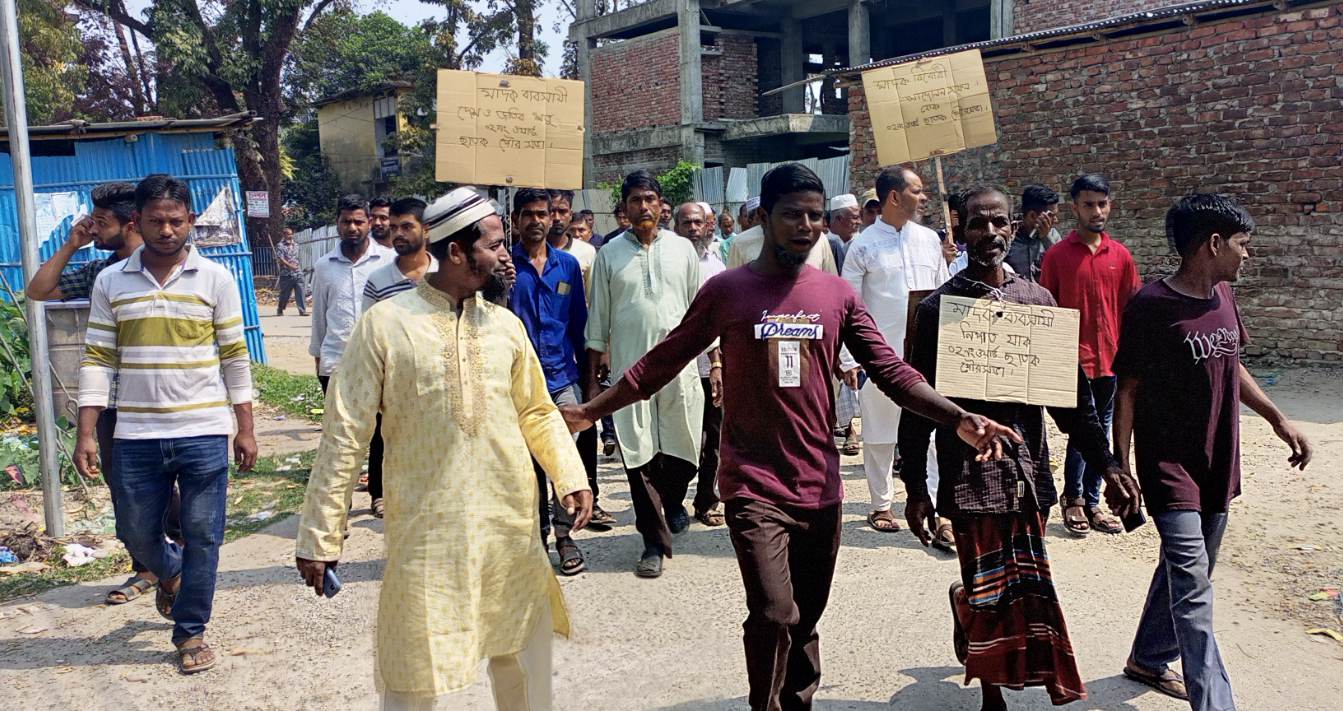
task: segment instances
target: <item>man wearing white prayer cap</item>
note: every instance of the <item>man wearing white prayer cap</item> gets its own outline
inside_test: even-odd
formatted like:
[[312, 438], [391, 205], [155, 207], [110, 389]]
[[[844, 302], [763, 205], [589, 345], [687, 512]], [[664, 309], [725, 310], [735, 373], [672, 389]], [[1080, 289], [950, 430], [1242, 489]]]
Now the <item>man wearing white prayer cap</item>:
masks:
[[465, 708], [457, 693], [475, 684], [480, 661], [487, 660], [497, 708], [548, 711], [551, 707], [552, 636], [569, 633], [569, 619], [537, 526], [538, 495], [532, 458], [541, 464], [579, 531], [591, 517], [592, 501], [585, 469], [565, 424], [547, 391], [544, 373], [520, 319], [482, 296], [482, 292], [503, 282], [510, 259], [496, 205], [472, 188], [457, 188], [428, 207], [424, 214], [431, 253], [440, 265], [414, 288], [373, 305], [356, 325], [328, 394], [323, 436], [308, 485], [297, 534], [296, 559], [302, 579], [320, 595], [343, 550], [348, 493], [358, 477], [377, 413], [382, 415], [386, 471], [384, 483], [386, 559], [376, 623], [376, 676], [384, 710]]

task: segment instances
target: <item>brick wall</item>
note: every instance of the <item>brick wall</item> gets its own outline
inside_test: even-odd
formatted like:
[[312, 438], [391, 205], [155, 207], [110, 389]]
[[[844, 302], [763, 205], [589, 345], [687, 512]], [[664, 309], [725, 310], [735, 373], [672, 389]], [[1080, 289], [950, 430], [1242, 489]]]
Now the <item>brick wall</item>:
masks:
[[703, 114], [706, 121], [721, 119], [747, 119], [756, 117], [757, 71], [756, 43], [752, 37], [743, 35], [718, 34], [713, 46], [720, 50], [721, 54], [706, 54], [702, 56], [703, 96]]
[[[1252, 338], [1250, 353], [1306, 360], [1343, 361], [1343, 162], [1343, 4], [1330, 7], [1228, 20], [1148, 37], [988, 62], [986, 69], [992, 91], [999, 143], [950, 156], [944, 162], [950, 187], [985, 181], [1000, 184], [1016, 195], [1029, 182], [1042, 182], [1063, 193], [1076, 174], [1094, 171], [1108, 176], [1114, 189], [1113, 234], [1132, 250], [1147, 281], [1170, 272], [1176, 264], [1164, 239], [1163, 215], [1174, 199], [1193, 191], [1224, 191], [1245, 203], [1258, 222], [1250, 265], [1236, 289]], [[854, 186], [869, 185], [879, 169], [860, 84], [849, 93]], [[916, 166], [927, 182], [933, 182], [931, 163]]]
[[1042, 30], [1074, 25], [1149, 10], [1183, 4], [1189, 0], [1112, 0], [1102, 3], [1091, 0], [1014, 0], [1013, 24], [1015, 34], [1021, 34]]
[[597, 48], [592, 54], [592, 102], [593, 130], [598, 132], [680, 124], [679, 63], [679, 40], [675, 31], [618, 42]]
[[587, 182], [588, 186], [596, 183], [619, 182], [629, 173], [639, 169], [645, 169], [657, 175], [676, 165], [681, 155], [679, 146], [669, 146], [593, 156], [594, 168], [596, 175]]

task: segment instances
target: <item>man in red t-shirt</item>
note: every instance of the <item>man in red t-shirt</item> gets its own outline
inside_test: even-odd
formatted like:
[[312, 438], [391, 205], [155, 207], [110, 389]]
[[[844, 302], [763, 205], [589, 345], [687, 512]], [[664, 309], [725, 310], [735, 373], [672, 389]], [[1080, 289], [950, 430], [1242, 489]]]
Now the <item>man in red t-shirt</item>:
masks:
[[[1129, 299], [1142, 285], [1134, 260], [1128, 250], [1104, 231], [1111, 210], [1110, 187], [1104, 177], [1092, 174], [1078, 177], [1071, 186], [1072, 207], [1077, 219], [1077, 228], [1046, 252], [1041, 267], [1040, 284], [1050, 291], [1060, 306], [1080, 310], [1079, 359], [1089, 383], [1096, 410], [1108, 437], [1111, 429], [1116, 381], [1112, 367], [1119, 340], [1121, 317]], [[1123, 529], [1119, 521], [1099, 507], [1103, 473], [1087, 466], [1080, 450], [1069, 437], [1066, 456], [1063, 513], [1065, 528], [1075, 536], [1085, 536], [1092, 529], [1107, 533], [1120, 533]]]
[[630, 368], [612, 388], [586, 404], [560, 408], [572, 430], [588, 427], [601, 416], [653, 395], [717, 339], [723, 359], [722, 425], [718, 484], [746, 593], [748, 616], [743, 626], [751, 710], [808, 708], [821, 680], [817, 625], [827, 602], [840, 542], [843, 491], [838, 452], [831, 432], [835, 422], [834, 385], [839, 378], [838, 351], [845, 345], [878, 389], [905, 409], [953, 429], [981, 461], [1002, 458], [1002, 438], [1021, 444], [1021, 435], [982, 416], [969, 413], [937, 393], [885, 341], [855, 291], [844, 280], [804, 264], [820, 235], [825, 206], [823, 185], [813, 172], [797, 163], [779, 165], [763, 177], [759, 211], [766, 241], [755, 261], [712, 278], [700, 289], [680, 324]]
[[[1145, 286], [1128, 305], [1114, 368], [1119, 377], [1115, 427], [1116, 455], [1126, 470], [1134, 460], [1143, 497], [1160, 536], [1161, 553], [1124, 674], [1177, 698], [1188, 698], [1193, 709], [1235, 709], [1231, 686], [1214, 637], [1212, 576], [1232, 499], [1240, 494], [1239, 412], [1242, 403], [1264, 418], [1291, 449], [1288, 465], [1305, 470], [1313, 452], [1310, 443], [1271, 401], [1240, 362], [1240, 350], [1248, 340], [1229, 282], [1236, 281], [1245, 262], [1254, 221], [1244, 209], [1223, 195], [1195, 194], [1182, 199], [1166, 215], [1167, 237], [1182, 259], [1177, 274]], [[1182, 659], [1183, 678], [1168, 666]], [[1136, 459], [1130, 460], [1129, 441], [1134, 441]]]

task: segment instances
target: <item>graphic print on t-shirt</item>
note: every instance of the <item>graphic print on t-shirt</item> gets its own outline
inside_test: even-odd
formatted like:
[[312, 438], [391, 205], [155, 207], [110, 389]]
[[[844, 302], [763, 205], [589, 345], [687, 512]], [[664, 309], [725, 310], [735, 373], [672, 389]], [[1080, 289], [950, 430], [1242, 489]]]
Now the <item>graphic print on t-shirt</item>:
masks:
[[760, 323], [754, 324], [755, 339], [767, 341], [772, 382], [781, 388], [801, 387], [805, 372], [808, 368], [808, 360], [804, 357], [803, 340], [818, 341], [823, 338], [824, 326], [820, 322], [820, 313], [810, 314], [800, 310], [790, 314], [772, 314], [767, 311], [762, 312]]
[[1209, 359], [1237, 355], [1239, 351], [1239, 334], [1235, 331], [1225, 327], [1220, 327], [1208, 333], [1190, 331], [1184, 340], [1185, 344], [1190, 348], [1194, 363], [1198, 364]]

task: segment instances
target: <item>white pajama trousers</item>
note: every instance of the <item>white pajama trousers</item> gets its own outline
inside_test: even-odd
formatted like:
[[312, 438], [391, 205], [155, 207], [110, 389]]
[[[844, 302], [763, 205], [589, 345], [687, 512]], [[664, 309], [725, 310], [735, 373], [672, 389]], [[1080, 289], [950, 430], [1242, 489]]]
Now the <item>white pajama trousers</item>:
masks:
[[[892, 471], [897, 443], [874, 443], [865, 439], [862, 444], [864, 468], [869, 488], [873, 511], [890, 511], [894, 500], [894, 479]], [[935, 446], [930, 440], [928, 454], [928, 471], [927, 480], [929, 495], [933, 502], [937, 502], [937, 490], [939, 478]]]
[[[493, 694], [498, 711], [552, 711], [552, 666], [553, 625], [549, 605], [545, 605], [524, 648], [515, 654], [489, 658], [488, 669]], [[382, 695], [381, 711], [430, 711], [462, 708], [458, 692], [437, 697], [419, 697], [385, 690]]]

